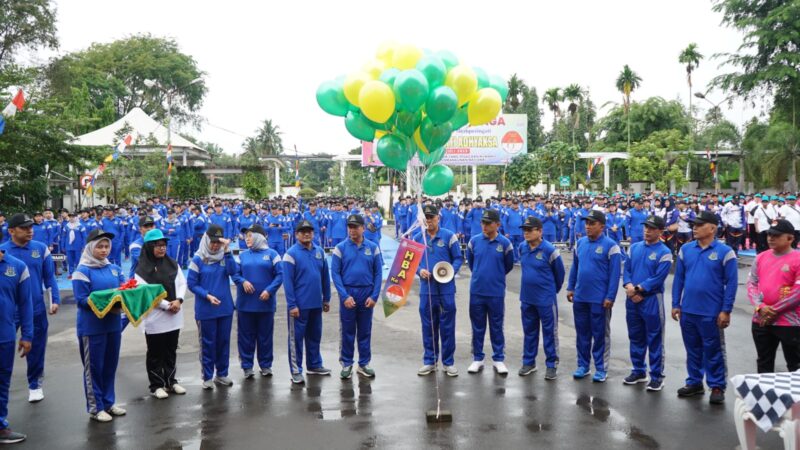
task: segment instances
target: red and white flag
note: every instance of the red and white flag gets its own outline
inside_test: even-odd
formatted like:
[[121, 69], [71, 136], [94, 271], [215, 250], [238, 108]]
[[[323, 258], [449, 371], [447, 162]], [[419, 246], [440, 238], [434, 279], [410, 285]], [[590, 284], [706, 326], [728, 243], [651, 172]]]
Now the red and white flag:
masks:
[[26, 101], [24, 91], [20, 88], [15, 95], [10, 103], [3, 109], [2, 113], [4, 117], [8, 118], [14, 116], [18, 110], [22, 110]]

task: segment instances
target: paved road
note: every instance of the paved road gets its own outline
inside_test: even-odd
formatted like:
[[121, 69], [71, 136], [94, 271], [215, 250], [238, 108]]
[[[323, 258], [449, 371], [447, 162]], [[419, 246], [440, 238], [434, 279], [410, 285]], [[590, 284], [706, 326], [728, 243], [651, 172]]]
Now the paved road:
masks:
[[[561, 357], [560, 379], [546, 382], [541, 371], [524, 379], [515, 374], [520, 365], [522, 337], [518, 300], [520, 280], [518, 267], [508, 277], [506, 324], [507, 361], [513, 373], [504, 379], [488, 371], [468, 376], [470, 330], [467, 305], [469, 272], [464, 270], [458, 280], [457, 365], [462, 374], [456, 378], [439, 377], [443, 406], [453, 411], [454, 423], [430, 426], [425, 423], [425, 410], [436, 407], [436, 379], [414, 374], [421, 363], [421, 341], [416, 291], [411, 305], [388, 318], [376, 311], [373, 340], [375, 379], [340, 381], [337, 377], [309, 378], [306, 387], [291, 386], [286, 355], [286, 316], [277, 316], [275, 377], [243, 381], [236, 356], [234, 330], [231, 364], [235, 386], [207, 392], [200, 389], [197, 334], [194, 322], [188, 319], [180, 339], [178, 374], [189, 394], [158, 401], [149, 395], [144, 367], [144, 339], [140, 331], [129, 327], [124, 333], [122, 356], [117, 377], [117, 403], [128, 409], [128, 415], [103, 425], [91, 421], [85, 412], [80, 365], [74, 326], [75, 306], [67, 305], [51, 320], [44, 402], [28, 405], [23, 361], [15, 365], [10, 406], [11, 426], [30, 435], [28, 441], [18, 448], [279, 448], [284, 449], [415, 448], [608, 448], [727, 449], [738, 445], [732, 420], [733, 393], [730, 389], [725, 406], [709, 406], [708, 396], [679, 400], [674, 393], [683, 384], [685, 355], [677, 323], [667, 320], [667, 385], [661, 393], [647, 393], [642, 385], [627, 387], [620, 382], [629, 370], [623, 301], [618, 301], [612, 321], [612, 362], [607, 384], [573, 380], [570, 375], [575, 366], [573, 315], [563, 295], [559, 296]], [[749, 330], [749, 314], [743, 284], [747, 272], [743, 267], [736, 309], [727, 335], [729, 375], [755, 370], [755, 352]], [[338, 306], [337, 302], [325, 319], [323, 353], [326, 365], [338, 371]], [[761, 448], [781, 448], [775, 433], [758, 436]], [[779, 370], [786, 370], [779, 354]], [[191, 297], [184, 306], [192, 310]]]

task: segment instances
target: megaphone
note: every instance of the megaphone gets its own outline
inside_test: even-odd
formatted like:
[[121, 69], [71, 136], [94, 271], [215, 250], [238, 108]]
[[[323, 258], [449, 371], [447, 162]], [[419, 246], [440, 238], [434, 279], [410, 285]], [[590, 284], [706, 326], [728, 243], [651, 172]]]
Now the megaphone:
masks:
[[441, 261], [434, 265], [433, 270], [433, 276], [436, 281], [443, 284], [448, 283], [454, 278], [454, 270], [453, 266], [449, 263], [445, 261]]

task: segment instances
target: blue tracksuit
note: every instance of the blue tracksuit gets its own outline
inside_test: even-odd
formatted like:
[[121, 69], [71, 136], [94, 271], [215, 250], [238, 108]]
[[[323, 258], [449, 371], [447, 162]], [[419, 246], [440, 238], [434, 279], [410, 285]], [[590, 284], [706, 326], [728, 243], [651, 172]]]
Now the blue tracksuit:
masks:
[[28, 269], [30, 278], [30, 295], [32, 300], [34, 333], [31, 350], [26, 358], [28, 367], [27, 374], [29, 389], [37, 389], [41, 387], [44, 374], [45, 354], [48, 332], [48, 307], [45, 303], [45, 297], [43, 288], [50, 290], [53, 304], [60, 304], [60, 295], [54, 271], [54, 266], [49, 250], [46, 245], [36, 241], [32, 241], [21, 247], [10, 240], [0, 246], [0, 250], [24, 262]]
[[482, 213], [484, 208], [474, 207], [467, 212], [465, 219], [465, 228], [469, 229], [470, 236], [476, 236], [482, 233], [481, 222]]
[[214, 224], [220, 226], [223, 230], [224, 237], [231, 240], [234, 236], [232, 221], [229, 215], [224, 212], [219, 214], [215, 212], [208, 216], [208, 224]]
[[[542, 225], [543, 240], [550, 242], [555, 242], [557, 239], [557, 234], [559, 223], [559, 215], [557, 210], [553, 210], [549, 211], [545, 210], [541, 210], [535, 215], [542, 221], [543, 227]], [[517, 247], [522, 243], [520, 242]]]
[[112, 218], [104, 218], [101, 223], [101, 228], [106, 232], [114, 234], [114, 237], [111, 242], [111, 250], [108, 258], [111, 263], [120, 266], [122, 262], [121, 257], [123, 251], [125, 226], [122, 220], [116, 217]]
[[190, 221], [190, 225], [192, 240], [189, 251], [192, 257], [197, 252], [202, 236], [206, 231], [208, 227], [208, 219], [202, 213], [197, 215], [192, 215]]
[[347, 213], [343, 211], [335, 211], [330, 213], [328, 220], [328, 235], [329, 239], [328, 246], [334, 247], [347, 238], [347, 229], [346, 225]]
[[644, 233], [643, 226], [649, 214], [647, 210], [643, 209], [639, 210], [632, 208], [627, 212], [626, 227], [630, 234], [631, 243], [641, 242], [644, 238]]
[[[454, 365], [456, 312], [457, 308], [455, 298], [456, 291], [455, 280], [442, 284], [431, 277], [427, 280], [420, 279], [420, 301], [419, 312], [422, 325], [422, 336], [424, 352], [423, 361], [425, 365], [437, 364], [440, 354], [442, 363], [446, 366]], [[463, 258], [459, 241], [454, 232], [442, 228], [432, 237], [426, 232], [424, 239], [421, 232], [417, 232], [413, 240], [426, 245], [426, 253], [420, 263], [418, 271], [425, 270], [433, 273], [433, 268], [437, 263], [444, 261], [451, 264], [456, 275], [463, 264]], [[441, 340], [441, 354], [439, 350]]]
[[396, 230], [398, 233], [397, 235], [398, 237], [403, 234], [407, 231], [407, 223], [408, 205], [397, 203], [395, 213]]
[[[204, 381], [212, 379], [216, 370], [216, 377], [227, 377], [229, 368], [230, 338], [234, 305], [230, 290], [230, 277], [237, 274], [237, 265], [230, 252], [226, 252], [222, 260], [217, 263], [207, 264], [197, 254], [193, 257], [189, 266], [187, 281], [188, 288], [195, 296], [195, 319], [197, 323], [201, 349], [202, 376]], [[208, 299], [208, 293], [220, 300], [220, 305], [214, 307]]]
[[367, 239], [373, 242], [377, 245], [380, 245], [381, 229], [383, 225], [383, 219], [379, 212], [366, 214], [365, 219], [366, 223], [372, 222], [376, 228], [374, 232], [370, 231], [369, 228], [365, 228], [364, 235], [365, 239]]
[[458, 224], [458, 212], [456, 208], [453, 207], [449, 208], [445, 207], [440, 210], [440, 224], [441, 228], [446, 229], [454, 233], [454, 234], [460, 232]]
[[68, 268], [68, 273], [71, 274], [77, 267], [81, 253], [85, 244], [85, 240], [88, 234], [84, 225], [78, 222], [75, 228], [71, 230], [68, 226], [65, 230], [63, 241], [63, 248], [65, 249], [66, 253]]
[[480, 361], [484, 359], [483, 347], [486, 328], [488, 320], [493, 353], [493, 361], [497, 362], [504, 361], [504, 338], [503, 331], [505, 291], [506, 287], [506, 276], [513, 268], [513, 249], [509, 240], [503, 236], [498, 234], [494, 239], [490, 239], [482, 233], [478, 233], [470, 241], [467, 247], [467, 261], [472, 273], [470, 284], [470, 316], [472, 327], [472, 350], [474, 361]]
[[[612, 213], [608, 212], [610, 213], [606, 213], [606, 224], [605, 231], [606, 235], [616, 242], [618, 243], [622, 240], [623, 234], [623, 230], [625, 223], [625, 216], [618, 212]], [[617, 227], [616, 232], [611, 228], [615, 226]]]
[[681, 309], [680, 322], [684, 344], [687, 354], [687, 385], [702, 385], [704, 373], [709, 387], [725, 390], [727, 375], [725, 355], [724, 330], [718, 327], [716, 322], [720, 312], [731, 312], [734, 304], [738, 280], [737, 259], [733, 250], [728, 246], [714, 240], [703, 250], [696, 240], [683, 245], [679, 251], [672, 291], [672, 307]]
[[241, 241], [239, 247], [244, 249], [246, 245], [245, 240], [245, 233], [242, 232], [243, 229], [249, 229], [254, 225], [258, 223], [258, 218], [255, 214], [251, 214], [247, 215], [241, 214], [237, 219], [235, 234]]
[[49, 246], [50, 244], [50, 225], [46, 222], [43, 221], [42, 223], [34, 223], [32, 227], [33, 231], [33, 240], [40, 242]]
[[144, 244], [143, 237], [139, 236], [130, 244], [129, 249], [131, 264], [129, 275], [129, 278], [134, 278], [139, 259], [140, 259], [142, 248]]
[[324, 213], [317, 209], [313, 215], [310, 211], [306, 211], [302, 214], [302, 218], [309, 221], [314, 228], [314, 232], [313, 243], [320, 246], [323, 241], [324, 237], [321, 228], [325, 226], [325, 217]]
[[160, 228], [164, 235], [164, 236], [168, 238], [167, 245], [167, 256], [174, 260], [178, 260], [178, 253], [180, 246], [180, 242], [184, 239], [183, 232], [183, 227], [181, 223], [177, 218], [173, 218], [172, 220], [166, 219], [162, 222]]
[[[365, 239], [358, 245], [351, 239], [346, 239], [333, 249], [331, 259], [331, 276], [340, 300], [340, 325], [341, 329], [340, 348], [340, 362], [343, 367], [352, 366], [354, 358], [354, 343], [358, 340], [359, 366], [363, 367], [368, 365], [371, 359], [371, 335], [373, 308], [366, 308], [367, 297], [377, 302], [380, 294], [383, 262], [379, 247], [375, 242]], [[345, 308], [344, 301], [351, 296], [355, 302], [355, 308]]]
[[505, 233], [511, 242], [514, 249], [514, 261], [519, 262], [519, 252], [518, 254], [519, 246], [523, 240], [523, 234], [520, 228], [523, 221], [523, 215], [521, 210], [510, 208], [505, 211], [502, 217], [502, 225]]
[[6, 254], [0, 262], [0, 313], [0, 431], [10, 426], [7, 420], [8, 414], [9, 391], [13, 365], [16, 355], [16, 328], [21, 328], [21, 341], [31, 342], [34, 336], [33, 311], [30, 289], [30, 274], [24, 262], [10, 255]]
[[321, 247], [312, 245], [310, 249], [298, 243], [292, 246], [284, 255], [282, 261], [283, 284], [287, 303], [287, 313], [295, 308], [299, 309], [299, 317], [288, 317], [288, 352], [290, 367], [293, 374], [302, 374], [303, 343], [305, 346], [307, 367], [315, 369], [322, 367], [323, 363], [320, 351], [322, 332], [322, 303], [329, 303], [331, 294], [330, 285], [330, 275], [326, 258]]
[[269, 247], [274, 250], [281, 256], [285, 253], [284, 233], [289, 233], [285, 223], [285, 217], [281, 215], [269, 215], [264, 219], [263, 226], [267, 234], [267, 238]]
[[660, 380], [664, 378], [664, 322], [665, 318], [664, 307], [664, 282], [671, 268], [673, 259], [670, 249], [660, 241], [650, 245], [643, 241], [632, 245], [624, 267], [623, 278], [623, 287], [629, 283], [641, 287], [643, 300], [635, 304], [629, 297], [626, 301], [626, 319], [630, 344], [630, 354], [634, 373], [641, 375], [646, 374], [647, 368], [645, 357], [649, 351], [650, 375], [651, 379]]
[[119, 287], [126, 279], [120, 267], [114, 264], [109, 264], [103, 267], [91, 268], [80, 264], [73, 274], [72, 282], [75, 300], [77, 305], [77, 331], [81, 359], [84, 365], [83, 379], [87, 404], [87, 412], [94, 414], [110, 409], [115, 403], [115, 375], [119, 360], [122, 325], [119, 313], [110, 312], [101, 319], [96, 316], [88, 303], [88, 297], [91, 292]]
[[568, 291], [574, 292], [573, 310], [576, 331], [577, 365], [588, 370], [593, 356], [597, 371], [605, 372], [609, 369], [610, 347], [610, 330], [611, 308], [603, 308], [604, 300], [614, 301], [619, 287], [622, 261], [620, 248], [613, 240], [602, 234], [597, 240], [591, 240], [588, 236], [580, 239], [575, 245], [573, 263], [569, 274]]
[[559, 360], [557, 295], [563, 284], [565, 277], [565, 269], [558, 250], [549, 242], [544, 240], [534, 249], [525, 241], [519, 246], [520, 258], [522, 272], [520, 294], [522, 323], [524, 336], [523, 365], [535, 366], [538, 351], [539, 329], [541, 323], [543, 342], [547, 367], [556, 367]]
[[584, 237], [586, 233], [585, 222], [582, 218], [588, 216], [589, 212], [586, 208], [576, 208], [573, 214], [572, 234], [571, 238], [571, 242], [574, 244], [583, 237]]
[[[280, 257], [276, 251], [268, 248], [260, 251], [247, 250], [239, 254], [240, 262], [237, 273], [232, 277], [237, 286], [237, 294], [236, 305], [238, 322], [237, 331], [238, 351], [242, 369], [253, 369], [254, 354], [257, 350], [259, 368], [263, 369], [272, 368], [273, 356], [273, 341], [274, 319], [276, 308], [277, 291], [282, 282]], [[245, 281], [250, 282], [254, 288], [254, 292], [250, 294], [246, 293], [243, 287]], [[266, 291], [270, 297], [265, 301], [260, 299], [260, 295]]]

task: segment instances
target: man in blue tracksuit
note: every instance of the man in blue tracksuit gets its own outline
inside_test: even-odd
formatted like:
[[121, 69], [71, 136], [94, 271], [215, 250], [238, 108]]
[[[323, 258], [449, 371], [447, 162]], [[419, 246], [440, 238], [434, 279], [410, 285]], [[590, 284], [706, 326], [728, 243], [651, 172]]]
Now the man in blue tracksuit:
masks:
[[340, 325], [341, 329], [340, 346], [340, 362], [343, 368], [339, 376], [343, 379], [349, 379], [352, 375], [354, 359], [354, 345], [357, 338], [359, 359], [357, 371], [360, 375], [370, 378], [375, 377], [375, 372], [369, 365], [371, 358], [371, 332], [373, 311], [380, 294], [383, 262], [379, 246], [374, 242], [364, 238], [365, 221], [363, 216], [354, 214], [348, 217], [347, 222], [349, 238], [339, 244], [333, 249], [331, 259], [331, 275], [340, 300]]
[[[31, 350], [27, 357], [27, 375], [29, 390], [29, 402], [40, 402], [44, 397], [42, 386], [44, 374], [45, 352], [47, 343], [48, 327], [47, 314], [57, 314], [60, 302], [60, 296], [54, 270], [54, 265], [47, 245], [37, 241], [33, 241], [33, 222], [27, 215], [19, 213], [12, 216], [9, 222], [9, 231], [11, 239], [0, 246], [1, 251], [22, 261], [27, 266], [30, 279], [30, 293], [33, 310], [33, 338]], [[48, 305], [45, 293], [50, 295], [52, 300]]]
[[232, 221], [229, 215], [223, 211], [222, 203], [217, 203], [214, 207], [214, 212], [209, 215], [207, 219], [208, 225], [213, 224], [223, 228], [224, 238], [231, 240], [234, 238], [233, 226]]
[[463, 264], [463, 258], [458, 237], [453, 231], [439, 227], [440, 217], [435, 206], [427, 204], [423, 209], [426, 221], [427, 229], [415, 233], [413, 240], [426, 245], [426, 253], [419, 264], [418, 273], [420, 280], [420, 301], [419, 312], [422, 325], [422, 338], [424, 351], [423, 365], [418, 371], [418, 375], [423, 376], [436, 371], [440, 356], [446, 375], [453, 377], [459, 375], [454, 363], [454, 356], [456, 344], [455, 334], [456, 314], [456, 303], [455, 298], [456, 288], [454, 278], [445, 283], [440, 283], [433, 274], [434, 266], [440, 262], [445, 262], [453, 266], [453, 278]]
[[628, 210], [626, 220], [626, 229], [629, 231], [631, 244], [642, 241], [644, 238], [644, 223], [647, 219], [649, 212], [643, 208], [643, 202], [642, 198], [636, 198], [634, 201], [634, 207]]
[[322, 246], [323, 238], [323, 232], [325, 227], [326, 221], [324, 212], [318, 209], [316, 203], [310, 201], [309, 205], [309, 209], [302, 214], [301, 220], [307, 220], [314, 226], [314, 236], [313, 243], [318, 246]]
[[407, 222], [408, 206], [405, 199], [401, 195], [395, 209], [395, 215], [396, 233], [398, 238], [407, 231]]
[[329, 312], [329, 304], [331, 295], [328, 265], [322, 248], [313, 244], [313, 224], [303, 219], [297, 225], [295, 235], [297, 242], [284, 255], [282, 261], [283, 281], [288, 313], [288, 354], [293, 384], [305, 384], [302, 371], [303, 348], [305, 344], [307, 373], [314, 375], [329, 375], [331, 370], [324, 367], [320, 351], [320, 346], [322, 335], [322, 312]]
[[365, 215], [365, 223], [368, 223], [367, 228], [364, 233], [364, 237], [379, 246], [380, 245], [381, 231], [383, 224], [383, 219], [376, 204], [373, 204], [370, 209], [371, 211]]
[[193, 214], [190, 220], [190, 227], [192, 231], [192, 240], [190, 244], [190, 260], [197, 251], [203, 235], [206, 231], [208, 226], [208, 218], [203, 215], [201, 207], [195, 206], [192, 212]]
[[15, 357], [15, 343], [18, 327], [21, 331], [18, 349], [21, 357], [27, 356], [31, 349], [34, 335], [33, 312], [30, 290], [30, 273], [24, 262], [3, 251], [0, 254], [0, 363], [0, 419], [0, 444], [10, 444], [25, 441], [26, 435], [12, 431], [7, 420], [8, 412], [9, 391], [13, 365]]
[[500, 215], [497, 210], [490, 208], [484, 210], [481, 219], [482, 232], [473, 236], [467, 247], [467, 260], [472, 274], [470, 284], [470, 317], [472, 328], [472, 345], [473, 361], [468, 369], [468, 373], [476, 373], [482, 370], [484, 357], [483, 348], [487, 322], [489, 323], [490, 337], [493, 352], [494, 370], [501, 375], [507, 375], [508, 370], [505, 364], [503, 324], [504, 320], [504, 304], [506, 285], [506, 275], [514, 268], [513, 249], [510, 241], [499, 233]]
[[543, 239], [543, 222], [538, 218], [530, 215], [521, 226], [524, 231], [525, 242], [519, 245], [520, 260], [522, 272], [520, 294], [521, 314], [524, 336], [523, 364], [519, 371], [519, 376], [526, 376], [536, 371], [536, 357], [538, 352], [539, 328], [541, 323], [544, 350], [546, 357], [546, 368], [545, 379], [552, 380], [557, 377], [558, 351], [558, 315], [556, 297], [562, 286], [565, 276], [565, 269], [559, 252], [551, 242]]
[[659, 391], [663, 388], [664, 368], [664, 283], [672, 265], [673, 259], [671, 250], [661, 241], [660, 237], [666, 225], [666, 221], [661, 216], [651, 215], [644, 223], [644, 241], [632, 244], [623, 270], [623, 286], [626, 291], [626, 319], [630, 344], [630, 355], [633, 368], [629, 376], [623, 380], [624, 384], [630, 385], [647, 381], [647, 367], [644, 357], [649, 354], [650, 380], [647, 386], [647, 391]]
[[167, 256], [174, 260], [178, 260], [178, 254], [180, 247], [180, 243], [185, 240], [184, 233], [184, 229], [183, 225], [177, 217], [174, 209], [170, 208], [168, 211], [168, 216], [161, 224], [160, 228], [164, 236], [168, 237], [167, 244]]
[[125, 227], [123, 221], [119, 218], [115, 217], [114, 208], [110, 206], [105, 208], [105, 218], [102, 219], [100, 226], [105, 232], [113, 235], [111, 251], [108, 258], [111, 263], [121, 267], [122, 262], [121, 260], [122, 255]]
[[590, 210], [587, 215], [581, 218], [585, 223], [586, 236], [576, 242], [567, 290], [567, 300], [573, 303], [573, 310], [576, 332], [577, 362], [578, 368], [573, 374], [574, 379], [582, 379], [590, 373], [591, 358], [594, 359], [596, 371], [592, 381], [601, 382], [606, 381], [610, 355], [610, 328], [611, 312], [620, 282], [622, 260], [620, 247], [603, 233], [606, 217], [604, 213], [598, 210]]
[[248, 230], [258, 223], [258, 217], [254, 214], [252, 214], [252, 206], [246, 203], [243, 207], [243, 213], [237, 219], [237, 231], [239, 242], [239, 248], [242, 249], [246, 248], [246, 239], [245, 235], [247, 230]]
[[143, 237], [147, 232], [155, 228], [155, 223], [151, 217], [142, 215], [138, 220], [139, 226], [139, 230], [138, 237], [129, 245], [129, 250], [131, 261], [131, 266], [129, 274], [129, 278], [134, 278], [136, 270], [138, 266], [138, 262], [141, 255], [142, 248], [144, 244]]
[[725, 356], [724, 331], [730, 324], [730, 315], [734, 304], [738, 280], [737, 258], [732, 248], [715, 240], [720, 218], [710, 211], [701, 211], [693, 221], [693, 232], [695, 240], [682, 246], [679, 251], [672, 291], [672, 319], [679, 320], [687, 357], [687, 368], [688, 376], [685, 386], [677, 391], [679, 396], [684, 397], [704, 394], [703, 379], [705, 373], [706, 382], [712, 391], [710, 402], [714, 404], [723, 404], [727, 375]]
[[522, 212], [519, 208], [519, 200], [513, 199], [511, 208], [506, 209], [504, 214], [502, 214], [502, 225], [505, 235], [511, 242], [514, 249], [514, 261], [515, 263], [519, 262], [519, 255], [518, 253], [519, 247], [523, 239], [521, 228], [523, 221], [523, 217]]
[[279, 209], [276, 207], [272, 207], [270, 215], [266, 217], [262, 225], [263, 225], [267, 232], [268, 246], [280, 254], [278, 255], [283, 255], [285, 251], [284, 235], [288, 229], [285, 222], [285, 217], [279, 214]]

